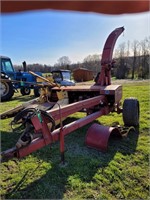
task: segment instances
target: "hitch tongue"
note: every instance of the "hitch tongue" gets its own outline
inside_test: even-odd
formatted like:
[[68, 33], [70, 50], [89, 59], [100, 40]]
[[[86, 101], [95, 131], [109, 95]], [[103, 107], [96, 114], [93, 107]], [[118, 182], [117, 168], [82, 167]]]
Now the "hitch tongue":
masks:
[[33, 126], [29, 123], [28, 122], [25, 124], [26, 126], [24, 131], [18, 140], [16, 144], [17, 149], [18, 148], [22, 148], [20, 147], [25, 146], [30, 143], [33, 139], [33, 134], [30, 132], [33, 130]]
[[28, 122], [26, 123], [26, 127], [23, 133], [18, 140], [16, 144], [17, 149], [18, 148], [22, 148], [20, 147], [26, 146], [31, 143], [33, 139], [38, 138], [42, 136], [42, 133], [36, 133], [36, 134], [33, 132], [34, 128], [32, 124]]
[[1, 161], [3, 161], [4, 159], [4, 161], [12, 158], [17, 157], [17, 148], [15, 147], [12, 148], [5, 151], [1, 152]]

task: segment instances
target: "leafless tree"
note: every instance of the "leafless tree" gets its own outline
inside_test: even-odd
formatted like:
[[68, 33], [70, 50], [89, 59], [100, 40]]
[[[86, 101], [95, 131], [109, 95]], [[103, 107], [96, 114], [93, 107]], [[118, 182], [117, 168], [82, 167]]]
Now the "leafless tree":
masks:
[[125, 57], [126, 59], [125, 51], [126, 47], [126, 43], [123, 43], [119, 45], [118, 52], [118, 62], [117, 66], [116, 77], [120, 79], [124, 79], [126, 76], [127, 65], [126, 62]]
[[134, 40], [132, 44], [133, 58], [132, 72], [132, 74], [131, 78], [134, 79], [135, 73], [136, 64], [138, 53], [137, 54], [138, 50], [137, 51], [139, 44], [140, 43], [136, 40]]
[[150, 60], [150, 37], [148, 37], [146, 38], [140, 42], [141, 50], [141, 55], [142, 53], [141, 60], [141, 67], [139, 71], [139, 77], [142, 78], [149, 78], [149, 74]]
[[82, 65], [82, 67], [86, 68], [90, 70], [92, 70], [96, 75], [99, 71], [100, 73], [100, 67], [101, 55], [97, 54], [92, 54], [94, 55], [88, 55], [88, 56], [84, 58]]
[[54, 65], [56, 66], [63, 67], [65, 69], [69, 69], [69, 64], [70, 66], [71, 62], [68, 56], [63, 56], [58, 59], [56, 64]]
[[93, 62], [100, 61], [100, 59], [101, 59], [99, 54], [95, 54], [91, 55], [88, 55], [88, 56], [84, 58], [83, 62]]

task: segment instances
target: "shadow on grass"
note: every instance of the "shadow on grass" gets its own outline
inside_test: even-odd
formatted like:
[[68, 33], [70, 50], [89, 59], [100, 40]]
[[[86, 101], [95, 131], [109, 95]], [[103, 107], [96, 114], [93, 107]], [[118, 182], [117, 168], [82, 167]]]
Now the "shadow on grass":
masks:
[[[119, 152], [124, 155], [129, 155], [134, 153], [136, 149], [139, 134], [137, 128], [136, 132], [133, 131], [129, 133], [128, 137], [123, 138], [119, 139], [112, 137], [110, 138], [107, 153], [103, 153], [96, 150], [87, 148], [85, 145], [85, 134], [91, 123], [81, 128], [65, 137], [65, 146], [66, 150], [65, 154], [66, 164], [65, 166], [60, 165], [59, 146], [59, 142], [54, 143], [51, 149], [47, 146], [36, 152], [32, 155], [45, 163], [45, 162], [51, 164], [51, 168], [47, 170], [45, 174], [36, 179], [36, 173], [40, 170], [44, 170], [42, 164], [38, 164], [36, 169], [29, 173], [27, 169], [22, 178], [15, 187], [11, 191], [7, 192], [4, 198], [9, 199], [60, 199], [64, 198], [64, 194], [67, 192], [67, 188], [74, 187], [79, 187], [82, 191], [82, 187], [80, 188], [80, 183], [87, 184], [93, 181], [93, 176], [97, 173], [99, 169], [103, 169], [108, 166], [111, 160], [113, 159], [117, 152]], [[36, 180], [29, 184], [26, 184], [27, 180], [33, 178], [33, 176]], [[68, 118], [66, 124], [74, 120], [73, 118]], [[2, 133], [2, 137], [5, 133]], [[4, 137], [2, 140], [4, 141]]]
[[27, 95], [23, 96], [21, 95], [17, 95], [19, 96], [15, 96], [9, 101], [13, 101], [17, 100], [17, 101], [22, 103], [28, 101], [33, 100], [31, 99], [37, 98], [33, 96], [35, 95]]
[[13, 132], [1, 131], [0, 129], [1, 135], [1, 151], [4, 151], [8, 149], [9, 148], [13, 147], [16, 143], [16, 142], [18, 139], [20, 135], [19, 131], [17, 132]]

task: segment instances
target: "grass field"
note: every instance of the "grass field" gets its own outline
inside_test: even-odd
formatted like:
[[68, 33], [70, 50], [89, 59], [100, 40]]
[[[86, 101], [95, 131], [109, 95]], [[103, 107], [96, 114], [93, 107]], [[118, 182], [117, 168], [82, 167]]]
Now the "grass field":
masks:
[[[86, 132], [89, 126], [88, 125], [72, 133], [65, 138], [65, 146], [66, 150], [65, 154], [66, 162], [65, 166], [60, 166], [59, 143], [58, 142], [52, 145], [52, 147], [47, 146], [40, 150], [20, 160], [15, 159], [1, 163], [1, 195], [3, 199], [89, 199], [107, 199], [111, 200], [120, 199], [126, 199], [137, 200], [141, 199], [146, 200], [150, 198], [149, 187], [149, 118], [150, 120], [149, 93], [150, 89], [148, 81], [142, 82], [135, 81], [137, 82], [123, 82], [123, 100], [128, 97], [137, 97], [140, 103], [140, 126], [138, 130], [130, 132], [128, 137], [118, 140], [110, 140], [109, 144], [108, 153], [103, 153], [92, 149], [88, 149], [84, 144]], [[4, 120], [1, 120], [1, 147], [2, 151], [14, 146], [19, 136], [19, 133], [13, 133], [9, 125], [11, 119]], [[23, 102], [33, 98], [33, 96], [27, 97], [23, 97], [17, 94], [10, 102], [0, 103], [1, 111], [2, 112], [16, 106]], [[98, 122], [104, 125], [111, 125], [114, 121], [118, 121], [123, 126], [122, 116], [112, 113], [107, 116], [102, 117], [97, 119]], [[84, 115], [80, 113], [76, 113], [69, 118], [80, 118]]]

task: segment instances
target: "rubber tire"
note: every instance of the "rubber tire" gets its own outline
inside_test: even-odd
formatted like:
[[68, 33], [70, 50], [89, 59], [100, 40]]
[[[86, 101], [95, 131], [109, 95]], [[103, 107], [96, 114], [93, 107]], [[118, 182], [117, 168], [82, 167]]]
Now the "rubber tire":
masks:
[[138, 126], [139, 124], [140, 109], [139, 108], [139, 101], [135, 98], [128, 98], [124, 100], [123, 107], [123, 120], [125, 125], [128, 126]]
[[[9, 82], [7, 82], [1, 81], [1, 86], [2, 84], [6, 87], [6, 91], [4, 95], [2, 97], [2, 94], [0, 98], [1, 102], [10, 100], [14, 94], [14, 89], [13, 85], [11, 81]], [[6, 74], [2, 73], [1, 74], [1, 79], [4, 79], [11, 80]]]
[[39, 97], [40, 95], [40, 87], [36, 86], [34, 88], [34, 95], [35, 97]]
[[31, 93], [31, 89], [30, 88], [22, 87], [20, 90], [20, 91], [23, 96], [28, 95]]

